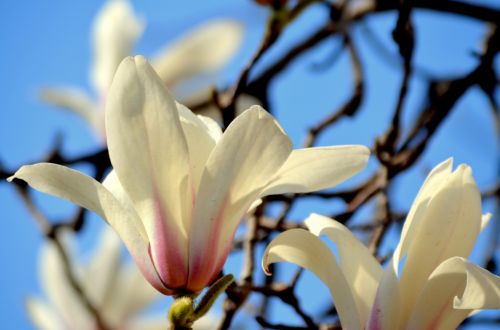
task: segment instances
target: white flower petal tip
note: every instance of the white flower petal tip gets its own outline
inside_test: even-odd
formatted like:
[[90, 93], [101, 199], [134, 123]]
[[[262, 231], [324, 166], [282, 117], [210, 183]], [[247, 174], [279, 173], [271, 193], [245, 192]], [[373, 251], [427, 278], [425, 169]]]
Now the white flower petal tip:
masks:
[[107, 189], [94, 179], [84, 174], [60, 165], [47, 163], [22, 166], [13, 177], [23, 180], [35, 189], [70, 201], [96, 213], [113, 227], [126, 245], [132, 256], [145, 276], [152, 285], [161, 292], [168, 292], [157, 276], [148, 253], [147, 236], [144, 226], [135, 212], [129, 212], [125, 206]]
[[39, 90], [38, 95], [42, 101], [73, 112], [81, 117], [94, 127], [96, 123], [97, 106], [89, 97], [89, 96], [79, 89], [64, 87], [46, 87]]
[[483, 231], [489, 224], [492, 218], [493, 214], [491, 213], [485, 213], [487, 214], [483, 214], [481, 220], [481, 231]]
[[462, 258], [460, 258], [464, 268], [462, 273], [465, 273], [466, 277], [465, 289], [461, 295], [454, 297], [453, 306], [456, 309], [469, 309], [473, 310], [492, 309], [500, 309], [500, 276], [495, 275], [480, 267], [473, 264]]
[[105, 218], [105, 213], [97, 198], [98, 193], [95, 188], [101, 185], [97, 181], [79, 172], [70, 169], [63, 166], [49, 163], [40, 163], [31, 165], [24, 165], [12, 176], [7, 179], [9, 182], [16, 178], [24, 181], [34, 188], [42, 192], [48, 193], [63, 198], [68, 199], [73, 202], [81, 205], [98, 213], [101, 217]]
[[237, 116], [237, 118], [244, 115], [247, 112], [252, 114], [250, 118], [253, 118], [250, 120], [260, 120], [271, 121], [276, 128], [280, 131], [283, 136], [286, 136], [291, 148], [292, 144], [291, 141], [285, 131], [276, 119], [267, 111], [261, 106], [259, 105], [252, 105], [246, 110], [241, 113], [241, 114]]
[[50, 104], [64, 110], [68, 110], [77, 115], [87, 122], [87, 123], [100, 138], [100, 142], [103, 143], [105, 139], [104, 128], [103, 115], [98, 104], [82, 91], [77, 89], [65, 87], [49, 87], [43, 88], [39, 91], [39, 96], [42, 101], [48, 104]]
[[[331, 257], [331, 262], [335, 259], [324, 243], [307, 231], [303, 229], [292, 229], [284, 232], [277, 236], [267, 247], [264, 253], [262, 263], [262, 267], [266, 274], [270, 275], [269, 266], [271, 264], [284, 261], [296, 264], [308, 269], [313, 267], [313, 272], [319, 272], [320, 274], [324, 274], [323, 268], [321, 264], [319, 258], [313, 258], [314, 254], [309, 253], [317, 249], [317, 253], [320, 255], [325, 255]], [[325, 265], [330, 264], [327, 261]], [[307, 264], [307, 268], [303, 266]]]
[[343, 182], [356, 174], [365, 168], [369, 158], [370, 152], [367, 147], [360, 145], [345, 145], [343, 146], [319, 147], [293, 150], [290, 156], [277, 174], [274, 179], [269, 182], [262, 195], [266, 195], [281, 194], [285, 192], [304, 193], [320, 190], [334, 186]]
[[60, 318], [50, 305], [50, 304], [38, 298], [34, 297], [27, 297], [24, 303], [25, 308], [30, 319], [33, 325], [35, 325], [37, 329], [44, 330], [62, 330], [63, 328]]
[[451, 257], [436, 268], [427, 281], [413, 309], [407, 328], [412, 329], [427, 329], [431, 328], [448, 329], [457, 328], [462, 321], [477, 311], [485, 309], [500, 309], [500, 278], [484, 269], [475, 265], [460, 257]]
[[[332, 299], [334, 299], [341, 323], [345, 329], [361, 329], [366, 322], [368, 317], [368, 308], [360, 298], [358, 291], [362, 287], [358, 287], [347, 277], [351, 274], [346, 273], [327, 246], [316, 236], [306, 230], [300, 229], [292, 229], [284, 232], [279, 235], [269, 244], [264, 253], [262, 264], [264, 271], [269, 273], [268, 266], [273, 263], [280, 262], [287, 262], [292, 263], [309, 270], [315, 274], [329, 289]], [[371, 289], [369, 295], [373, 295], [377, 287]], [[367, 294], [363, 289], [361, 295]], [[363, 279], [356, 276], [359, 280], [363, 281]], [[370, 287], [365, 284], [364, 288]]]
[[234, 55], [241, 45], [243, 37], [244, 31], [243, 25], [239, 22], [235, 20], [225, 19], [226, 20], [221, 19], [212, 21], [199, 27], [199, 32], [204, 34], [203, 38], [200, 36], [200, 41], [203, 39], [205, 43], [212, 41], [213, 48], [217, 48], [210, 53], [210, 58], [206, 59], [205, 68], [208, 71], [213, 71], [217, 70], [228, 62], [229, 59]]
[[351, 290], [357, 306], [363, 324], [367, 322], [369, 313], [374, 300], [379, 283], [383, 275], [383, 271], [381, 266], [365, 245], [358, 240], [344, 225], [330, 218], [316, 214], [312, 214], [304, 221], [309, 231], [316, 236], [326, 235], [332, 243], [334, 243], [338, 252], [338, 262], [342, 270], [342, 272]]
[[136, 16], [129, 2], [125, 0], [109, 0], [96, 17], [93, 28], [93, 40], [94, 60], [91, 71], [91, 78], [96, 89], [100, 95], [105, 95], [108, 88], [111, 82], [116, 69], [123, 58], [130, 54], [137, 39], [141, 36], [144, 29], [144, 21]]
[[215, 72], [227, 63], [234, 55], [239, 48], [243, 37], [243, 26], [238, 22], [234, 20], [227, 20], [221, 19], [202, 24], [175, 41], [155, 57], [152, 62], [155, 68], [166, 84], [170, 86], [188, 78], [196, 74], [211, 73]]
[[449, 168], [451, 170], [452, 167], [454, 162], [454, 157], [450, 157], [448, 158], [436, 166], [434, 167], [437, 168], [442, 168], [440, 167]]

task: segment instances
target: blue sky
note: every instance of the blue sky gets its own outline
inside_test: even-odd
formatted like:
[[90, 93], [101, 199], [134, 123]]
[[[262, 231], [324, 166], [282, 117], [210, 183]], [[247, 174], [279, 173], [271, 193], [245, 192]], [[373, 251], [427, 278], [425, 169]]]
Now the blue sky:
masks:
[[[73, 85], [90, 91], [88, 70], [91, 60], [89, 37], [92, 20], [103, 1], [22, 1], [0, 3], [0, 46], [1, 51], [0, 77], [0, 162], [12, 171], [20, 165], [40, 159], [49, 151], [59, 133], [63, 138], [63, 150], [68, 156], [94, 151], [99, 144], [84, 122], [75, 116], [43, 104], [37, 98], [37, 89], [47, 85]], [[498, 176], [499, 146], [487, 101], [477, 89], [472, 89], [461, 99], [453, 113], [444, 123], [421, 160], [405, 175], [397, 179], [393, 187], [397, 209], [404, 210], [409, 207], [428, 169], [450, 156], [454, 156], [456, 164], [464, 162], [473, 168], [476, 181], [482, 190], [490, 187]], [[392, 13], [375, 15], [352, 30], [365, 70], [367, 93], [359, 115], [353, 119], [344, 120], [320, 138], [318, 145], [349, 144], [363, 144], [371, 146], [375, 138], [384, 132], [394, 107], [402, 73], [390, 35], [396, 19]], [[320, 71], [312, 70], [313, 65], [324, 62], [338, 47], [339, 39], [330, 39], [299, 59], [271, 87], [271, 99], [276, 116], [297, 147], [301, 146], [308, 128], [341, 104], [349, 96], [352, 86], [349, 58], [344, 53], [335, 64]], [[134, 8], [147, 20], [147, 29], [133, 53], [151, 55], [188, 27], [207, 19], [222, 16], [242, 20], [245, 25], [245, 43], [237, 57], [220, 76], [217, 82], [220, 87], [233, 83], [238, 72], [257, 46], [264, 27], [267, 11], [246, 0], [238, 0], [166, 2], [150, 1], [133, 1]], [[40, 292], [37, 276], [37, 258], [42, 236], [12, 187], [0, 182], [0, 202], [4, 227], [0, 234], [0, 259], [3, 263], [0, 285], [0, 324], [13, 329], [31, 329], [21, 304], [25, 296]], [[415, 65], [439, 78], [466, 73], [478, 63], [471, 53], [480, 49], [480, 43], [486, 31], [484, 24], [450, 15], [439, 16], [429, 11], [416, 11], [414, 17], [418, 41], [415, 56]], [[325, 12], [314, 7], [289, 28], [275, 47], [256, 68], [257, 72], [294, 42], [325, 20]], [[308, 302], [306, 309], [311, 311], [330, 301], [321, 284], [310, 274], [306, 274], [299, 287], [299, 294]], [[419, 76], [411, 80], [411, 92], [406, 103], [402, 126], [408, 127], [422, 104], [425, 95], [426, 81]], [[69, 215], [75, 208], [69, 203], [36, 193], [36, 199], [46, 213], [57, 218]], [[298, 205], [290, 216], [301, 220], [311, 212], [328, 213], [338, 210], [341, 205], [308, 201]], [[378, 53], [365, 36], [368, 28], [394, 57], [388, 58]], [[95, 219], [85, 231], [82, 244], [89, 247], [101, 223]], [[377, 165], [373, 160], [368, 169], [347, 185], [366, 177]], [[229, 270], [239, 273], [237, 256], [231, 258]], [[288, 314], [287, 310], [277, 307], [274, 321]], [[482, 254], [478, 251], [474, 253], [475, 260], [480, 262]], [[494, 211], [493, 205], [485, 204], [485, 210]], [[294, 267], [285, 267], [285, 278]], [[485, 236], [494, 234], [486, 230]]]

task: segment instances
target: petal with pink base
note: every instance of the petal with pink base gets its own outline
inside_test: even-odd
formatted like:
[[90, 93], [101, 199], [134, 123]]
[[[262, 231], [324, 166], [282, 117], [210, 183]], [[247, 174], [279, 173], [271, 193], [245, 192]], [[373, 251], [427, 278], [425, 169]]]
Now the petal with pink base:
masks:
[[[188, 147], [181, 125], [176, 104], [161, 80], [144, 58], [138, 55], [137, 57], [124, 59], [117, 71], [109, 92], [106, 110], [106, 127], [109, 152], [112, 164], [121, 184], [132, 202], [143, 223], [153, 250], [153, 256], [158, 257], [160, 252], [155, 249], [159, 245], [151, 240], [161, 239], [166, 235], [171, 235], [178, 240], [177, 247], [184, 260], [188, 259], [188, 248], [187, 235], [191, 215], [193, 191], [190, 181], [190, 167]], [[159, 226], [157, 221], [161, 220], [170, 223]], [[155, 232], [160, 229], [168, 229], [169, 233]], [[158, 205], [160, 205], [162, 216], [158, 217]]]
[[175, 228], [171, 225], [172, 221], [168, 218], [157, 196], [155, 204], [155, 228], [153, 232], [153, 236], [150, 241], [150, 246], [151, 256], [156, 269], [164, 285], [170, 289], [182, 288], [186, 286], [187, 282], [187, 259], [184, 258], [182, 245], [185, 241], [176, 234]]
[[[250, 206], [257, 198], [262, 189], [283, 164], [291, 151], [291, 143], [287, 136], [271, 115], [261, 108], [256, 106], [246, 111], [235, 119], [229, 126], [213, 150], [208, 159], [201, 179], [195, 207], [193, 211], [193, 220], [190, 235], [189, 287], [199, 287], [210, 278], [212, 274], [219, 272], [219, 261], [224, 259], [228, 245], [232, 240], [234, 232], [242, 217]], [[208, 278], [201, 277], [200, 272], [205, 273]]]

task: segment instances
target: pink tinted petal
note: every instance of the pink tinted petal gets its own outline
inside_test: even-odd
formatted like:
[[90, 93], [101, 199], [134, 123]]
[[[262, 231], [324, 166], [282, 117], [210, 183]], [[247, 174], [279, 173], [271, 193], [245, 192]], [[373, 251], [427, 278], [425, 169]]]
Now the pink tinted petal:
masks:
[[[166, 295], [171, 295], [174, 293], [166, 287], [160, 278], [149, 256], [149, 250], [146, 246], [146, 248], [140, 251], [133, 251], [129, 250], [134, 261], [137, 265], [142, 274], [147, 281], [157, 290], [162, 293]], [[148, 259], [144, 258], [144, 256], [148, 256]]]
[[[194, 210], [190, 234], [189, 275], [189, 287], [199, 288], [203, 282], [207, 283], [211, 275], [220, 271], [218, 267], [220, 260], [225, 258], [225, 252], [233, 237], [234, 232], [241, 218], [258, 196], [262, 189], [278, 170], [291, 152], [291, 142], [272, 116], [259, 107], [253, 107], [236, 118], [229, 126], [212, 151], [207, 161], [201, 180]], [[201, 276], [199, 272], [206, 275]]]
[[[225, 200], [220, 211], [216, 216], [214, 222], [214, 226], [210, 227], [207, 236], [212, 243], [206, 247], [204, 257], [212, 263], [210, 270], [206, 269], [206, 262], [201, 258], [190, 258], [189, 279], [189, 288], [194, 291], [200, 291], [209, 283], [211, 279], [219, 273], [225, 260], [221, 256], [221, 260], [217, 259], [218, 254], [217, 247], [217, 243], [220, 238], [221, 224], [227, 205], [227, 200]], [[200, 256], [204, 255], [197, 251], [191, 250], [191, 254]], [[222, 244], [226, 244], [229, 242], [222, 242]], [[227, 258], [227, 253], [225, 253], [225, 254]]]
[[[143, 224], [152, 248], [152, 254], [162, 275], [166, 276], [165, 281], [173, 280], [173, 284], [179, 285], [178, 281], [173, 279], [162, 265], [172, 259], [177, 261], [177, 254], [181, 252], [183, 261], [188, 259], [188, 244], [187, 237], [192, 207], [192, 188], [190, 178], [190, 166], [188, 148], [175, 102], [156, 73], [142, 56], [124, 59], [118, 69], [108, 95], [106, 109], [106, 121], [107, 139], [110, 157], [116, 175], [131, 201]], [[169, 235], [176, 240], [160, 241], [171, 237], [164, 235]], [[185, 268], [175, 262], [173, 267]], [[166, 222], [163, 226], [158, 224], [159, 220]], [[171, 252], [174, 256], [165, 259]], [[157, 211], [160, 206], [161, 214]]]
[[161, 203], [157, 200], [155, 204], [155, 223], [153, 237], [150, 242], [151, 256], [157, 271], [164, 285], [170, 289], [181, 288], [186, 285], [187, 277], [187, 260], [183, 257], [182, 248], [180, 248], [181, 241], [179, 239], [179, 235], [176, 235], [167, 216], [162, 207]]
[[397, 329], [399, 320], [399, 310], [400, 300], [399, 285], [394, 265], [394, 259], [391, 259], [385, 270], [379, 285], [367, 324], [366, 329], [370, 330], [391, 329]]
[[[221, 230], [220, 221], [218, 221], [219, 225], [214, 227], [211, 234], [214, 242], [218, 242], [218, 246], [217, 250], [215, 245], [209, 248], [212, 254], [209, 256], [213, 261], [213, 266], [210, 273], [203, 269], [204, 265], [203, 260], [197, 259], [192, 265], [190, 269], [190, 278], [189, 287], [195, 288], [194, 291], [201, 290], [208, 284], [215, 280], [221, 271], [233, 245], [233, 240], [221, 240], [220, 238]], [[237, 227], [235, 227], [232, 232], [230, 238], [234, 237]], [[237, 218], [242, 219], [247, 212], [244, 212]], [[224, 219], [224, 214], [220, 214], [217, 219]], [[237, 205], [235, 209], [241, 209]]]

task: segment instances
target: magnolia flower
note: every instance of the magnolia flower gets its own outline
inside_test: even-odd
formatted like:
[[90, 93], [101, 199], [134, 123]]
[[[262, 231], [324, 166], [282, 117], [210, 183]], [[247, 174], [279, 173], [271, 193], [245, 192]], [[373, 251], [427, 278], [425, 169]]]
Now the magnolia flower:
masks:
[[[115, 72], [121, 61], [132, 52], [135, 44], [144, 31], [144, 21], [136, 16], [127, 0], [108, 0], [96, 17], [93, 26], [92, 44], [93, 48], [93, 62], [91, 68], [91, 83], [97, 99], [88, 96], [84, 91], [74, 87], [46, 88], [41, 91], [41, 98], [46, 102], [72, 111], [84, 119], [100, 136], [104, 137], [104, 108], [107, 92]], [[158, 53], [153, 59], [153, 65], [165, 83], [171, 88], [177, 87], [188, 79], [205, 74], [215, 73], [223, 67], [233, 56], [238, 49], [242, 38], [242, 26], [235, 21], [226, 19], [217, 19], [201, 25], [186, 34]], [[209, 87], [204, 87], [195, 94], [207, 100]]]
[[263, 196], [293, 192], [302, 193], [329, 187], [344, 181], [362, 169], [368, 160], [369, 150], [363, 146], [344, 146], [301, 149], [292, 151], [290, 139], [272, 116], [258, 106], [252, 107], [236, 118], [222, 135], [220, 127], [211, 119], [195, 115], [183, 105], [176, 103], [149, 63], [141, 56], [125, 59], [118, 69], [108, 94], [106, 110], [106, 136], [113, 170], [102, 184], [81, 173], [59, 165], [44, 163], [21, 167], [12, 178], [22, 179], [35, 189], [64, 198], [96, 212], [110, 224], [119, 234], [146, 278], [157, 290], [168, 295], [184, 292], [197, 293], [213, 281], [221, 271], [230, 249], [233, 236], [241, 218]]
[[[452, 160], [448, 159], [432, 170], [414, 201], [403, 228], [401, 239], [385, 271], [367, 249], [346, 227], [332, 219], [314, 214], [304, 221], [309, 230], [295, 229], [284, 232], [275, 238], [266, 249], [263, 260], [263, 267], [266, 271], [269, 264], [276, 262], [287, 261], [308, 269], [317, 275], [328, 287], [335, 304], [342, 326], [347, 329], [454, 329], [467, 317], [480, 309], [500, 309], [500, 278], [466, 260], [480, 231], [489, 220], [489, 216], [481, 217], [481, 206], [480, 195], [469, 167], [462, 164], [452, 173]], [[325, 235], [336, 244], [339, 258], [335, 258], [323, 241], [319, 239], [319, 235]]]
[[[109, 329], [166, 329], [167, 321], [163, 315], [156, 318], [141, 318], [137, 315], [144, 309], [153, 303], [160, 296], [143, 278], [135, 266], [130, 263], [124, 264], [121, 259], [121, 242], [115, 233], [107, 227], [102, 233], [99, 244], [93, 253], [88, 263], [74, 263], [72, 268], [87, 297], [99, 312], [104, 322]], [[40, 276], [47, 299], [32, 297], [27, 298], [26, 305], [29, 317], [35, 326], [41, 330], [76, 329], [96, 329], [96, 320], [88, 310], [66, 276], [63, 259], [56, 246], [49, 240], [43, 245], [40, 257]], [[63, 237], [64, 246], [70, 260], [74, 261], [76, 257], [73, 248], [75, 238], [68, 230]]]

